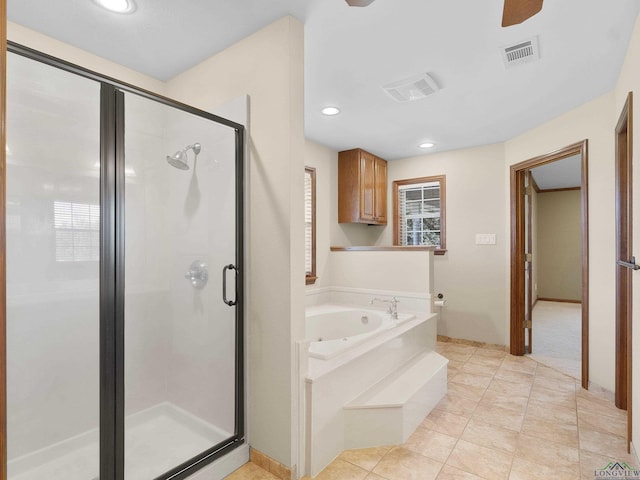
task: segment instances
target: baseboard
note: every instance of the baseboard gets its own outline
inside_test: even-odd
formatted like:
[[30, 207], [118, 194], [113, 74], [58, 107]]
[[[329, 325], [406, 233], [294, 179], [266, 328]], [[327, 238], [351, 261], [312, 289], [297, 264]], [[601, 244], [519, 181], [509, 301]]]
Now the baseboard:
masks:
[[539, 297], [536, 301], [536, 303], [539, 301], [557, 302], [562, 303], [567, 303], [580, 304], [583, 302], [580, 300], [565, 299], [551, 298]]
[[465, 345], [490, 349], [495, 350], [509, 352], [509, 347], [505, 345], [495, 344], [464, 339], [454, 338], [446, 336], [437, 335], [437, 341], [445, 343], [448, 343]]
[[250, 452], [250, 461], [282, 480], [292, 480], [292, 474], [291, 469], [273, 459], [261, 452], [251, 447]]

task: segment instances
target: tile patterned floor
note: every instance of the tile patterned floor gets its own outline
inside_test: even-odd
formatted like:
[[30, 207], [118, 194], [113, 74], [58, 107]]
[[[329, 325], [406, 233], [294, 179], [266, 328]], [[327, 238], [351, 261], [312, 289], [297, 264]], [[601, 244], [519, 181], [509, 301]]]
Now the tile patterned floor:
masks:
[[[404, 445], [345, 451], [313, 480], [595, 480], [594, 471], [603, 468], [611, 461], [622, 461], [636, 469], [636, 461], [626, 453], [626, 413], [615, 408], [610, 393], [596, 390], [585, 391], [575, 379], [526, 357], [516, 357], [494, 350], [449, 343], [438, 343], [438, 351], [449, 359], [448, 393]], [[231, 480], [278, 480], [274, 476], [252, 464], [247, 464], [227, 478]]]

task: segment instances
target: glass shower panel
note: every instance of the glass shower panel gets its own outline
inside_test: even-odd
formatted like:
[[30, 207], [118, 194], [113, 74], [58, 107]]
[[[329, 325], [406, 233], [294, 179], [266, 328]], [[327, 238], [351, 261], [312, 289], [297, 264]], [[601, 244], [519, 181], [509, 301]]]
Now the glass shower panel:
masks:
[[[223, 303], [223, 268], [236, 260], [235, 215], [235, 130], [193, 114], [132, 94], [125, 94], [125, 103], [125, 455], [125, 479], [146, 480], [161, 475], [234, 435], [235, 421], [235, 309]], [[227, 297], [234, 298], [233, 272], [227, 272]]]
[[8, 479], [13, 480], [90, 480], [98, 477], [99, 451], [98, 438], [99, 416], [99, 224], [100, 83], [9, 53], [7, 71], [7, 285], [7, 393]]

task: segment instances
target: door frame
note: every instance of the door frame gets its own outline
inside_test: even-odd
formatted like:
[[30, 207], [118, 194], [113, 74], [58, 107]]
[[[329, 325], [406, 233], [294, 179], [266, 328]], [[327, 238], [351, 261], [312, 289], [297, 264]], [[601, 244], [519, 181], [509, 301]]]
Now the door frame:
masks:
[[616, 144], [615, 149], [616, 219], [616, 346], [615, 383], [615, 406], [627, 411], [627, 445], [630, 452], [632, 426], [632, 296], [633, 270], [621, 265], [618, 261], [629, 262], [632, 255], [633, 241], [633, 187], [632, 170], [633, 126], [632, 122], [633, 94], [629, 92], [615, 128], [615, 134]]
[[[533, 278], [534, 280], [533, 259], [527, 259], [528, 273], [525, 266], [525, 285], [526, 289], [525, 300], [525, 313], [524, 317], [526, 322], [531, 322], [531, 326], [527, 327], [527, 339], [525, 339], [525, 350], [528, 339], [529, 353], [532, 354], [532, 324], [533, 308], [534, 304], [533, 299]], [[527, 224], [526, 227], [525, 252], [527, 251], [533, 255], [533, 213], [532, 196], [525, 202], [525, 216]], [[527, 169], [526, 174], [526, 188], [530, 193], [534, 188], [534, 180], [531, 171]], [[528, 274], [528, 282], [526, 278]]]
[[521, 356], [525, 354], [525, 330], [522, 324], [526, 307], [524, 298], [525, 272], [523, 258], [525, 251], [525, 227], [523, 178], [527, 171], [538, 166], [554, 162], [575, 155], [581, 155], [581, 175], [582, 273], [582, 358], [581, 381], [583, 388], [587, 389], [589, 381], [589, 268], [588, 201], [588, 141], [586, 139], [550, 153], [535, 157], [510, 166], [510, 320], [510, 354]]

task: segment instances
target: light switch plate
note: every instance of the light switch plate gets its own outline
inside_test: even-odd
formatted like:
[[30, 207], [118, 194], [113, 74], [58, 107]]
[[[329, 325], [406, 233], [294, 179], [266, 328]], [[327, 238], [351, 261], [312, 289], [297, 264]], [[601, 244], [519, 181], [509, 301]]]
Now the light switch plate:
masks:
[[476, 245], [495, 245], [496, 243], [496, 235], [494, 234], [476, 234]]

